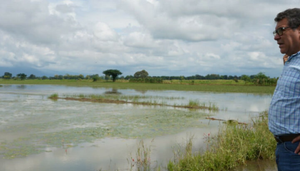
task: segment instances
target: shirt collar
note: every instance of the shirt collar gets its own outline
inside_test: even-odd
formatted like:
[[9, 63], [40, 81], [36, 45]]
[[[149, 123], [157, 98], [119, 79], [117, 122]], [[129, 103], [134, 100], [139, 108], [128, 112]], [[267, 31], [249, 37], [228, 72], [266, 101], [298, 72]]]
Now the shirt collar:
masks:
[[289, 61], [296, 56], [300, 56], [300, 51], [292, 55], [288, 58], [287, 63]]

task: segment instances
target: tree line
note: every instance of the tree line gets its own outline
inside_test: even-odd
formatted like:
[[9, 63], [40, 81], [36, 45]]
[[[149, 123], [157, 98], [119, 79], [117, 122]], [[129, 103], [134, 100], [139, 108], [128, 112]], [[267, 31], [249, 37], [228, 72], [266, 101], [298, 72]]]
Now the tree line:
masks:
[[233, 80], [237, 82], [242, 79], [246, 84], [251, 82], [256, 85], [276, 85], [278, 78], [271, 78], [267, 76], [261, 72], [255, 75], [243, 75], [239, 76], [235, 75], [230, 75], [208, 74], [204, 76], [196, 74], [192, 76], [149, 76], [148, 72], [144, 70], [135, 72], [134, 75], [120, 76], [123, 73], [118, 70], [114, 69], [110, 69], [102, 72], [105, 76], [99, 76], [98, 74], [88, 75], [85, 76], [81, 74], [77, 75], [72, 75], [68, 74], [62, 75], [46, 76], [38, 77], [31, 73], [28, 77], [25, 73], [20, 73], [15, 76], [6, 71], [2, 77], [4, 79], [26, 80], [24, 79], [43, 79], [41, 80], [48, 79], [54, 80], [71, 79], [77, 79], [75, 80], [84, 79], [92, 79], [93, 81], [104, 80], [112, 80], [114, 83], [116, 79], [122, 79], [129, 80], [129, 82], [155, 83], [161, 83], [165, 80]]

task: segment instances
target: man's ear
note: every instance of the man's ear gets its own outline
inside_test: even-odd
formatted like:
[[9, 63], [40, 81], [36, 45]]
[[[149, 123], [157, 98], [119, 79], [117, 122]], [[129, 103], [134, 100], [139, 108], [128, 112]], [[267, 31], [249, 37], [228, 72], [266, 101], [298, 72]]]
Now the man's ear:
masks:
[[300, 26], [298, 26], [297, 31], [299, 38], [300, 41]]

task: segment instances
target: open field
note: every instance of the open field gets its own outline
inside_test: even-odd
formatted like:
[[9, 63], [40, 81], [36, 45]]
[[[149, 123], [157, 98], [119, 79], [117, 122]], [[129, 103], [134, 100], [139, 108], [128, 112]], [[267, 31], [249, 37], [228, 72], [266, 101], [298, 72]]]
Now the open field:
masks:
[[[265, 159], [274, 161], [274, 148], [276, 143], [268, 130], [266, 113], [259, 115], [260, 111], [266, 111], [270, 103], [271, 93], [261, 92], [267, 88], [275, 90], [273, 86], [255, 86], [215, 84], [211, 81], [207, 84], [188, 85], [184, 84], [157, 84], [117, 82], [94, 82], [86, 80], [27, 80], [23, 81], [13, 80], [0, 80], [1, 105], [2, 110], [0, 114], [0, 133], [3, 140], [0, 141], [0, 153], [3, 157], [0, 161], [0, 171], [10, 167], [18, 160], [16, 167], [22, 168], [27, 163], [41, 163], [42, 169], [57, 170], [53, 165], [45, 165], [52, 162], [61, 169], [65, 166], [70, 168], [80, 161], [81, 168], [63, 170], [84, 170], [87, 163], [94, 170], [160, 170], [232, 170], [250, 160]], [[260, 94], [247, 93], [247, 94], [236, 91], [247, 87]], [[174, 104], [183, 106], [200, 107], [200, 110], [191, 110], [184, 108], [174, 108]], [[190, 135], [186, 145], [178, 146], [184, 137]], [[258, 119], [251, 122], [250, 117], [260, 115]], [[209, 110], [210, 104], [220, 110]], [[38, 166], [32, 167], [36, 170], [42, 170]], [[172, 91], [175, 87], [182, 91]], [[138, 147], [135, 141], [141, 141]], [[276, 167], [275, 161], [270, 167]], [[114, 163], [108, 165], [110, 159]], [[136, 155], [131, 153], [136, 149]], [[227, 93], [229, 89], [234, 93]], [[56, 99], [51, 101], [48, 97]], [[110, 90], [114, 86], [118, 88]], [[60, 156], [63, 160], [57, 160]], [[42, 85], [46, 83], [53, 85]]]
[[169, 90], [190, 91], [194, 91], [217, 92], [243, 93], [267, 94], [271, 94], [274, 92], [275, 86], [261, 86], [247, 85], [240, 82], [236, 83], [232, 80], [195, 80], [194, 84], [178, 84], [181, 82], [175, 81], [166, 81], [162, 84], [146, 83], [130, 83], [127, 81], [118, 80], [117, 82], [112, 82], [100, 81], [94, 82], [91, 80], [22, 80], [24, 81], [18, 80], [6, 80], [0, 79], [0, 84], [40, 84], [57, 85], [78, 86], [99, 87], [103, 88], [124, 89], [132, 89], [144, 91], [147, 90]]

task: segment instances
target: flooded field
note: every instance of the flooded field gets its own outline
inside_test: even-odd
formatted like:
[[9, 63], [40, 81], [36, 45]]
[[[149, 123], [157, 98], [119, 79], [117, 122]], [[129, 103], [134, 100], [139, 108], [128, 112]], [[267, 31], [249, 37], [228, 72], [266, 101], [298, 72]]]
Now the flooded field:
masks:
[[[150, 159], [152, 168], [159, 168], [164, 171], [167, 162], [172, 159], [174, 150], [182, 146], [193, 136], [194, 151], [205, 148], [205, 134], [215, 134], [218, 130], [221, 121], [207, 120], [208, 117], [223, 120], [236, 120], [240, 122], [250, 122], [251, 118], [268, 109], [272, 95], [259, 95], [239, 93], [208, 93], [188, 91], [138, 91], [131, 89], [111, 89], [84, 87], [75, 87], [44, 85], [3, 85], [0, 90], [0, 170], [7, 171], [24, 170], [22, 171], [41, 170], [49, 171], [56, 170], [74, 171], [87, 170], [95, 171], [102, 170], [135, 170], [134, 161], [138, 159], [136, 153], [140, 146], [140, 141], [143, 140], [144, 144], [151, 149]], [[139, 101], [160, 103], [172, 105], [184, 105], [195, 100], [201, 104], [215, 106], [219, 109], [214, 111], [202, 109], [193, 110], [168, 106], [137, 105], [133, 104], [97, 103], [90, 102], [70, 101], [62, 99], [52, 100], [47, 97], [55, 93], [61, 96], [69, 96], [81, 94], [86, 95], [94, 95], [113, 96], [125, 98], [135, 96]], [[249, 163], [249, 167], [239, 168], [239, 170], [250, 170], [255, 164]], [[275, 166], [272, 161], [269, 168]]]

